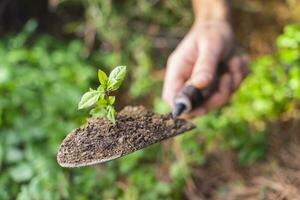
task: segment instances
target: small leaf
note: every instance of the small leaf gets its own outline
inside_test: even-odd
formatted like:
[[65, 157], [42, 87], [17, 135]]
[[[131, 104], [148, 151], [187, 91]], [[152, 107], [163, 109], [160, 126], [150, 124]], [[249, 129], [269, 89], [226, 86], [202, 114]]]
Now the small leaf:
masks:
[[108, 78], [105, 72], [100, 69], [98, 69], [98, 75], [99, 83], [100, 81], [101, 85], [106, 86], [107, 84]]
[[106, 99], [105, 100], [104, 96], [101, 96], [98, 101], [97, 104], [99, 106], [106, 107], [108, 103]]
[[107, 117], [114, 125], [116, 121], [115, 119], [116, 113], [115, 109], [111, 106], [108, 106], [107, 109]]
[[126, 73], [126, 66], [119, 66], [115, 68], [110, 74], [108, 80], [108, 91], [114, 91], [118, 89], [122, 83], [125, 77]]
[[109, 96], [108, 100], [108, 104], [111, 105], [113, 105], [115, 101], [115, 96]]
[[97, 107], [91, 110], [90, 113], [92, 116], [97, 117], [105, 117], [107, 114], [107, 109], [106, 111], [105, 107], [101, 106], [97, 106]]
[[101, 85], [96, 89], [103, 94], [105, 93], [106, 86]]
[[90, 91], [85, 93], [82, 97], [78, 105], [78, 109], [81, 109], [86, 108], [91, 106], [97, 102], [101, 94], [101, 92], [98, 92], [100, 91], [90, 89]]

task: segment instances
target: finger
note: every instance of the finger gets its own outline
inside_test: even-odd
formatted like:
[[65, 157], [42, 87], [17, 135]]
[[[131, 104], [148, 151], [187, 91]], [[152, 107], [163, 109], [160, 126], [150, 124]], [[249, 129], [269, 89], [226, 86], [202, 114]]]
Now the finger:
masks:
[[250, 60], [250, 57], [248, 55], [244, 54], [242, 56], [243, 63], [241, 67], [242, 75], [243, 73], [243, 78], [245, 78], [250, 72], [249, 64]]
[[204, 105], [200, 107], [195, 109], [188, 114], [191, 117], [204, 115], [206, 113], [214, 109], [224, 106], [229, 101], [231, 92], [233, 85], [232, 86], [233, 81], [232, 78], [229, 73], [225, 73], [221, 78], [218, 90], [210, 97]]
[[221, 52], [222, 46], [220, 39], [216, 37], [217, 38], [212, 38], [215, 40], [202, 40], [202, 42], [199, 46], [199, 54], [192, 73], [191, 82], [194, 86], [200, 89], [207, 87], [211, 82], [212, 81], [215, 74], [216, 68], [218, 64]]
[[[169, 62], [167, 69], [164, 81], [163, 90], [163, 98], [172, 108], [173, 106], [173, 100], [177, 92], [183, 87], [184, 83], [185, 82], [184, 77], [181, 76], [179, 71], [177, 65], [176, 65], [169, 61], [168, 64]], [[176, 63], [182, 65], [184, 64], [182, 63]]]
[[164, 80], [163, 90], [163, 94], [162, 95], [164, 100], [172, 107], [174, 102], [173, 101], [175, 96], [183, 86], [186, 81], [189, 77], [191, 73], [194, 59], [193, 57], [194, 49], [196, 49], [193, 42], [190, 42], [189, 39], [184, 39], [182, 42], [174, 52], [169, 58], [167, 64], [167, 68]]
[[247, 75], [249, 72], [248, 64], [249, 60], [248, 56], [244, 55], [240, 56], [241, 55], [237, 56], [236, 56], [230, 60], [228, 64], [229, 66], [229, 72], [230, 72], [233, 79], [233, 85], [234, 85], [233, 89], [236, 90], [239, 86], [242, 81]]
[[229, 101], [233, 86], [233, 81], [231, 76], [228, 72], [221, 77], [221, 78], [218, 91], [213, 94], [207, 101], [204, 105], [203, 107], [208, 111], [210, 111], [210, 110], [224, 106]]

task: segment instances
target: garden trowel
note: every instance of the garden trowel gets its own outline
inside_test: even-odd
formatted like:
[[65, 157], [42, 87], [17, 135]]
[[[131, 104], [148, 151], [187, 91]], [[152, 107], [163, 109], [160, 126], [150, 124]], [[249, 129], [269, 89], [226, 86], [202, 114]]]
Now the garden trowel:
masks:
[[128, 106], [118, 113], [115, 126], [108, 120], [104, 118], [92, 118], [84, 125], [68, 134], [61, 145], [58, 152], [57, 159], [59, 164], [63, 167], [78, 167], [92, 165], [101, 163], [115, 159], [161, 141], [193, 129], [195, 126], [190, 122], [183, 119], [173, 118], [171, 114], [160, 115], [147, 110], [141, 106], [136, 107]]

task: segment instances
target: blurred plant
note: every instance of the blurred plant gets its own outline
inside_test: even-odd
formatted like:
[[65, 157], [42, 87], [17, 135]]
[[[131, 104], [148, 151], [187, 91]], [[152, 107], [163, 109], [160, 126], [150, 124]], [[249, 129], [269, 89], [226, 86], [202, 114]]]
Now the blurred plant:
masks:
[[101, 85], [95, 90], [91, 89], [83, 95], [79, 103], [78, 108], [81, 109], [90, 107], [96, 104], [96, 105], [90, 112], [90, 114], [96, 117], [105, 117], [110, 120], [114, 125], [115, 123], [116, 110], [114, 109], [115, 97], [111, 95], [111, 92], [116, 91], [121, 85], [125, 77], [126, 73], [126, 66], [118, 66], [112, 71], [108, 77], [105, 72], [100, 69], [98, 71], [98, 78]]
[[46, 35], [34, 35], [34, 29], [38, 26], [36, 22], [31, 20], [26, 25], [23, 31], [15, 35], [3, 36], [0, 41], [0, 134], [0, 166], [1, 170], [0, 183], [0, 199], [6, 200], [13, 199], [21, 200], [36, 199], [48, 200], [77, 199], [83, 195], [92, 198], [96, 186], [95, 171], [89, 168], [79, 172], [62, 170], [56, 162], [56, 156], [58, 145], [69, 131], [83, 123], [84, 115], [76, 111], [76, 105], [84, 88], [86, 88], [91, 84], [93, 71], [91, 62], [80, 55], [85, 45], [78, 40], [63, 42]]

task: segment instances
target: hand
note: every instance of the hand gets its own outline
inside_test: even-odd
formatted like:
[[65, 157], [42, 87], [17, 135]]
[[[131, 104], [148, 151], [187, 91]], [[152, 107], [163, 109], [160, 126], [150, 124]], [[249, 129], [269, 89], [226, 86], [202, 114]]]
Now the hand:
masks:
[[[181, 90], [187, 80], [190, 80], [191, 84], [201, 89], [209, 85], [214, 78], [216, 69], [219, 63], [227, 58], [233, 50], [234, 46], [234, 36], [230, 24], [226, 21], [211, 21], [203, 22], [197, 21], [190, 31], [171, 55], [168, 60], [163, 90], [163, 97], [166, 102], [173, 107], [174, 99], [175, 95]], [[231, 58], [228, 63], [229, 71], [220, 77], [220, 83], [217, 91], [200, 107], [192, 111], [189, 115], [190, 116], [202, 115], [210, 110], [218, 108], [226, 104], [229, 100], [232, 93], [239, 85], [247, 73], [247, 66], [248, 60], [245, 55], [236, 55]]]

